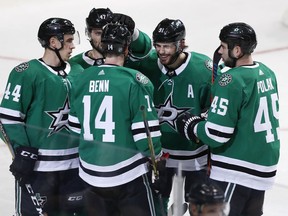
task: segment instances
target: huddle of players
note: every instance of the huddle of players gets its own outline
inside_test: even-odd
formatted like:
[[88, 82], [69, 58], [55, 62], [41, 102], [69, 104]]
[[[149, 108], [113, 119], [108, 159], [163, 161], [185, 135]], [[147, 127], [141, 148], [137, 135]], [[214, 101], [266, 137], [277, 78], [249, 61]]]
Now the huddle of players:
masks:
[[[220, 70], [212, 89], [211, 77], [212, 61], [208, 56], [195, 52], [186, 52], [185, 38], [186, 34], [185, 26], [181, 20], [164, 19], [155, 27], [152, 40], [143, 32], [136, 28], [133, 19], [126, 15], [112, 12], [107, 8], [93, 8], [86, 20], [86, 30], [92, 49], [70, 58], [70, 54], [75, 47], [73, 43], [75, 31], [73, 24], [67, 19], [53, 18], [44, 21], [39, 28], [38, 39], [46, 51], [41, 59], [35, 59], [15, 67], [9, 77], [5, 93], [1, 104], [0, 117], [17, 155], [9, 168], [17, 180], [17, 190], [23, 192], [17, 198], [16, 212], [26, 215], [39, 215], [22, 186], [29, 182], [42, 201], [43, 212], [48, 215], [107, 215], [166, 215], [174, 176], [180, 163], [185, 177], [185, 201], [190, 203], [189, 210], [190, 215], [220, 214], [225, 215], [225, 202], [230, 202], [230, 215], [250, 214], [261, 216], [265, 190], [272, 186], [279, 155], [279, 138], [277, 134], [279, 105], [276, 79], [273, 72], [262, 63], [251, 61], [251, 55], [257, 44], [256, 35], [252, 27], [244, 23], [234, 23], [224, 26], [220, 33], [221, 46], [218, 52], [226, 66], [232, 68], [223, 74]], [[156, 157], [158, 179], [151, 183], [151, 169], [147, 164], [151, 164]], [[250, 201], [246, 206], [240, 196], [240, 192], [251, 193], [243, 198]], [[208, 157], [211, 163], [211, 180], [207, 176]], [[255, 115], [254, 124], [244, 119]], [[258, 142], [251, 149], [251, 137]], [[201, 117], [202, 110], [208, 110], [208, 115]], [[261, 156], [255, 158], [255, 153], [261, 149]], [[207, 204], [212, 204], [213, 208], [203, 208]], [[153, 154], [148, 144], [153, 144]], [[247, 150], [239, 152], [244, 145]], [[36, 128], [43, 128], [35, 134]]]

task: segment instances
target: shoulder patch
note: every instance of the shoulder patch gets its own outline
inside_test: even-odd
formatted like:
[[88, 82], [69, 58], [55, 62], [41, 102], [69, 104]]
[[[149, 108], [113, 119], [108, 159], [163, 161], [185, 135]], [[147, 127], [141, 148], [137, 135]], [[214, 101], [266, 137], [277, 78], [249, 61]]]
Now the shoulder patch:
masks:
[[227, 73], [225, 73], [220, 76], [222, 77], [220, 77], [218, 82], [220, 86], [225, 86], [229, 84], [232, 80], [232, 75]]
[[145, 85], [146, 84], [149, 82], [149, 79], [143, 74], [139, 72], [136, 74], [136, 80], [141, 83]]
[[29, 63], [27, 62], [25, 62], [20, 64], [14, 68], [16, 72], [22, 72], [28, 69], [29, 67]]
[[212, 71], [213, 66], [213, 62], [210, 60], [206, 60], [205, 63], [206, 68], [211, 71]]

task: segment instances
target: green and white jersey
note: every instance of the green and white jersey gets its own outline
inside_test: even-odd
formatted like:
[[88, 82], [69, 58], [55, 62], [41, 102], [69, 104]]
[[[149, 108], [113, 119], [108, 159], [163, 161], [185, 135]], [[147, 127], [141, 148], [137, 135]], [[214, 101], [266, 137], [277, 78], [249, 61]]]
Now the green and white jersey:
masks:
[[154, 146], [156, 156], [159, 156], [161, 152], [160, 137], [161, 136], [157, 114], [152, 102], [153, 86], [149, 79], [139, 72], [135, 70], [123, 67], [112, 65], [103, 65], [99, 66], [94, 66], [86, 69], [73, 86], [71, 94], [71, 111], [69, 117], [69, 123], [71, 130], [80, 135], [80, 144], [79, 148], [80, 164], [79, 172], [82, 179], [91, 185], [98, 187], [111, 187], [124, 184], [148, 172], [147, 161], [147, 157], [150, 157], [150, 153], [147, 136], [144, 127], [142, 106], [144, 108]]
[[83, 71], [82, 66], [67, 63], [64, 70], [69, 75], [65, 78], [62, 77], [64, 71], [59, 71], [59, 73], [41, 61], [35, 59], [27, 62], [22, 63], [13, 69], [10, 74], [8, 80], [1, 104], [0, 111], [1, 120], [13, 146], [14, 149], [20, 145], [27, 146], [31, 146], [39, 149], [39, 156], [34, 169], [36, 171], [52, 171], [67, 170], [73, 168], [77, 168], [79, 164], [78, 153], [78, 142], [70, 136], [68, 128], [68, 115], [70, 108], [68, 94], [70, 87], [70, 82], [68, 78], [71, 74], [71, 77], [75, 76]]
[[186, 139], [177, 132], [176, 125], [176, 118], [187, 111], [195, 115], [199, 115], [203, 109], [210, 107], [211, 80], [212, 62], [210, 58], [202, 54], [194, 52], [189, 53], [185, 53], [187, 57], [185, 62], [178, 68], [174, 71], [169, 71], [162, 65], [158, 59], [157, 53], [154, 49], [147, 58], [139, 62], [135, 62], [131, 67], [139, 69], [143, 73], [150, 79], [154, 86], [154, 103], [157, 110], [160, 123], [162, 136], [161, 141], [164, 152], [168, 152], [170, 155], [165, 166], [176, 168], [181, 160], [183, 170], [190, 171], [201, 170], [207, 163], [208, 148], [205, 144], [198, 145]]
[[70, 62], [74, 62], [81, 65], [84, 69], [88, 68], [92, 66], [98, 66], [104, 64], [104, 58], [100, 58], [96, 59], [91, 58], [88, 54], [90, 50], [76, 55], [72, 57], [69, 61]]
[[212, 89], [213, 100], [208, 115], [207, 121], [199, 123], [195, 128], [198, 138], [211, 147], [211, 157], [212, 161], [211, 178], [221, 181], [230, 182], [259, 190], [266, 190], [272, 186], [276, 173], [276, 167], [279, 157], [279, 150], [280, 144], [278, 131], [279, 129], [279, 107], [277, 82], [274, 73], [267, 67], [261, 63], [255, 62], [254, 66], [244, 66], [232, 68], [218, 77]]
[[[152, 44], [151, 40], [147, 34], [139, 30], [137, 30], [129, 47], [129, 54], [127, 60], [127, 62], [133, 61], [132, 62], [141, 60], [147, 57], [152, 48]], [[94, 59], [88, 56], [88, 51], [84, 52], [76, 55], [69, 60], [79, 64], [85, 69], [91, 66], [98, 66], [104, 64], [105, 60], [106, 59], [102, 58]], [[124, 66], [126, 66], [125, 63]]]

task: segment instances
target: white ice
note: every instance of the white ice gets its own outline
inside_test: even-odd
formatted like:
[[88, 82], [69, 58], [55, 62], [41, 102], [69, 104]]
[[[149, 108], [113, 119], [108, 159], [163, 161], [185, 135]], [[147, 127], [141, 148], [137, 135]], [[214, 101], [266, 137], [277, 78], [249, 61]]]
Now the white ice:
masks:
[[[37, 40], [37, 34], [38, 28], [42, 21], [50, 17], [61, 17], [70, 19], [79, 31], [81, 36], [81, 44], [75, 49], [73, 55], [90, 48], [85, 36], [85, 19], [92, 7], [108, 7], [113, 11], [128, 14], [135, 20], [137, 27], [151, 36], [153, 30], [160, 21], [165, 18], [180, 18], [184, 23], [187, 30], [186, 40], [190, 50], [204, 53], [211, 57], [215, 48], [219, 45], [218, 33], [221, 28], [230, 22], [243, 21], [253, 26], [257, 33], [258, 39], [258, 46], [253, 60], [261, 61], [274, 70], [278, 78], [278, 84], [280, 99], [280, 116], [281, 154], [276, 181], [273, 189], [267, 191], [264, 207], [264, 216], [283, 216], [288, 215], [288, 208], [284, 205], [288, 205], [288, 171], [287, 167], [288, 157], [287, 147], [288, 137], [288, 86], [286, 81], [288, 64], [288, 27], [283, 25], [283, 21], [288, 23], [288, 4], [287, 0], [190, 0], [148, 0], [144, 1], [118, 0], [105, 0], [101, 1], [83, 0], [79, 1], [71, 0], [11, 0], [0, 0], [0, 99], [2, 98], [8, 75], [13, 67], [28, 59], [41, 57], [43, 50]], [[11, 162], [11, 157], [7, 148], [1, 140], [0, 145], [0, 216], [10, 216], [14, 214], [14, 179], [8, 170]], [[285, 13], [286, 20], [282, 19]]]

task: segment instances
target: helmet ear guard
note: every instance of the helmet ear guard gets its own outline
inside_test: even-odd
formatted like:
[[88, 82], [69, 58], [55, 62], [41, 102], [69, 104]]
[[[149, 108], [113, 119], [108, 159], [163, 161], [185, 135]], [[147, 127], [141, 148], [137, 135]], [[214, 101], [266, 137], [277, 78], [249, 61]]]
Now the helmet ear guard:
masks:
[[240, 46], [244, 54], [249, 54], [253, 52], [257, 45], [257, 41], [256, 34], [253, 28], [249, 25], [245, 23], [239, 22], [235, 22], [237, 23], [231, 23], [223, 27], [220, 32], [219, 37], [221, 41], [227, 43], [229, 49], [233, 49], [236, 45]]

